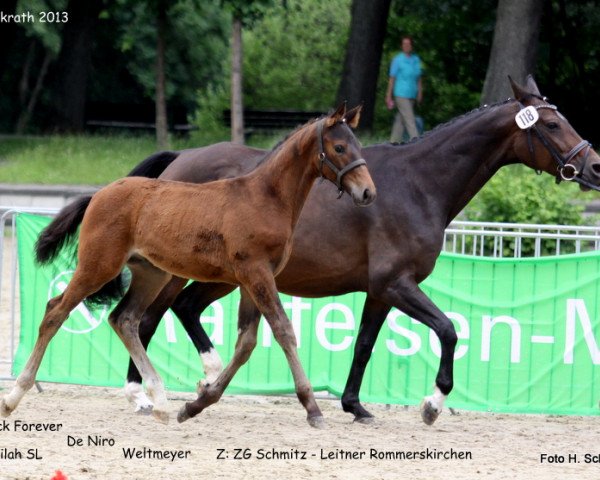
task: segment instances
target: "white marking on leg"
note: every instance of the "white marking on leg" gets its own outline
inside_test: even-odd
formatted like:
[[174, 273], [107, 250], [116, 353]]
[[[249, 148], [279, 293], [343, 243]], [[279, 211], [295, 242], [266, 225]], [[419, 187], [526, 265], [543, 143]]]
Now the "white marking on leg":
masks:
[[442, 411], [445, 400], [447, 396], [443, 394], [437, 386], [436, 386], [432, 395], [426, 398], [426, 399], [434, 410], [439, 414]]
[[217, 351], [213, 347], [207, 352], [200, 353], [201, 360], [204, 367], [205, 379], [208, 384], [213, 383], [217, 378], [223, 369], [223, 365], [220, 357]]
[[168, 423], [169, 419], [168, 407], [168, 403], [162, 381], [157, 377], [152, 377], [147, 380], [147, 391], [154, 404], [152, 415], [163, 423]]
[[2, 416], [8, 416], [18, 405], [25, 394], [29, 389], [24, 389], [17, 383], [8, 394], [5, 395], [2, 402]]
[[136, 382], [127, 382], [124, 388], [126, 399], [134, 406], [134, 412], [148, 412], [152, 410], [153, 404], [144, 391], [141, 384]]

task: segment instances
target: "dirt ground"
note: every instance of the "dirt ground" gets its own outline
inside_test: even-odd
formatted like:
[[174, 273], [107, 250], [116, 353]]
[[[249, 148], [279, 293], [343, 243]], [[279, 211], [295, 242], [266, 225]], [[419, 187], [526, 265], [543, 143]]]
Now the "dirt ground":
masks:
[[[504, 479], [597, 479], [600, 475], [600, 417], [577, 417], [497, 414], [466, 412], [453, 416], [446, 409], [432, 428], [423, 424], [416, 407], [367, 405], [377, 418], [372, 425], [353, 424], [352, 417], [342, 411], [337, 400], [319, 399], [328, 426], [322, 430], [315, 430], [306, 423], [303, 410], [294, 397], [227, 396], [194, 419], [182, 424], [176, 422], [175, 415], [183, 402], [193, 399], [194, 395], [170, 392], [172, 419], [168, 426], [160, 424], [151, 417], [135, 415], [119, 389], [50, 384], [43, 384], [44, 392], [30, 391], [10, 418], [0, 421], [0, 479], [51, 479], [58, 469], [69, 479], [190, 479], [194, 478], [261, 479], [268, 478], [305, 479]], [[10, 333], [7, 270], [4, 268], [0, 314], [0, 357], [7, 358]], [[13, 381], [2, 381], [0, 395], [12, 386]], [[3, 365], [0, 377], [7, 374]]]
[[[453, 416], [446, 410], [433, 427], [421, 423], [418, 409], [395, 406], [369, 405], [378, 420], [372, 425], [357, 424], [339, 408], [337, 401], [321, 399], [320, 403], [328, 425], [324, 430], [314, 430], [305, 422], [303, 410], [294, 398], [227, 396], [196, 418], [179, 425], [174, 418], [179, 406], [193, 394], [171, 396], [172, 419], [169, 425], [158, 424], [152, 417], [133, 415], [119, 389], [45, 384], [43, 393], [29, 392], [16, 412], [8, 418], [0, 435], [0, 457], [19, 451], [23, 458], [0, 460], [0, 479], [48, 479], [59, 469], [70, 479], [226, 478], [230, 479], [297, 478], [350, 479], [472, 479], [597, 479], [600, 473], [600, 463], [586, 463], [587, 459], [600, 462], [600, 418], [506, 415], [466, 412]], [[125, 458], [135, 450], [142, 456], [145, 449], [169, 453], [161, 458]], [[22, 431], [22, 423], [56, 430]], [[404, 458], [385, 458], [378, 455], [395, 455], [403, 452]], [[544, 454], [560, 463], [551, 463], [541, 460]]]

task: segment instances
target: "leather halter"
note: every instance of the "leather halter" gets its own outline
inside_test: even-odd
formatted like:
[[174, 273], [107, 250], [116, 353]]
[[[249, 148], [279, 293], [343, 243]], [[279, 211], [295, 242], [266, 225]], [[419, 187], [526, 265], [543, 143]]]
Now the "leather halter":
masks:
[[[592, 146], [590, 142], [583, 140], [576, 145], [564, 156], [549, 142], [547, 138], [535, 124], [526, 129], [528, 138], [528, 146], [532, 159], [535, 159], [533, 142], [531, 132], [533, 131], [537, 136], [546, 149], [551, 154], [557, 165], [556, 183], [560, 183], [562, 180], [569, 181], [574, 181], [584, 186], [595, 190], [600, 191], [600, 187], [592, 184], [582, 177], [589, 155], [590, 150]], [[585, 151], [581, 170], [578, 171], [576, 167], [571, 162], [581, 151]], [[539, 105], [535, 105], [536, 110], [545, 109], [549, 109], [557, 111], [557, 106], [550, 104], [543, 104]], [[545, 97], [541, 97], [537, 95], [531, 95], [543, 101], [547, 101]], [[521, 110], [526, 107], [520, 102], [518, 102]]]
[[[347, 165], [340, 169], [328, 158], [325, 152], [323, 141], [323, 127], [326, 120], [320, 120], [317, 126], [317, 131], [319, 154], [319, 174], [322, 179], [325, 178], [323, 174], [323, 167], [325, 163], [336, 176], [336, 181], [334, 182], [338, 189], [338, 200], [342, 196], [345, 190], [341, 182], [344, 175], [356, 168], [366, 164], [366, 161], [362, 158], [352, 161]], [[345, 123], [345, 118], [340, 122]]]

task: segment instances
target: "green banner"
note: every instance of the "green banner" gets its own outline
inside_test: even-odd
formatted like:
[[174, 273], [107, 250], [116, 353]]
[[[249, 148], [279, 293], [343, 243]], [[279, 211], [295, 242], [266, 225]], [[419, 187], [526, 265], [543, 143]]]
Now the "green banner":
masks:
[[[447, 402], [450, 407], [491, 411], [595, 415], [599, 414], [600, 382], [594, 381], [600, 372], [600, 302], [600, 253], [529, 259], [495, 259], [445, 254], [439, 258], [433, 274], [422, 285], [424, 290], [455, 324], [459, 338], [455, 356], [455, 387]], [[348, 374], [365, 295], [358, 293], [337, 297], [306, 299], [281, 295], [282, 301], [297, 334], [300, 359], [315, 389], [341, 395]], [[362, 385], [361, 400], [369, 402], [416, 404], [432, 392], [439, 361], [439, 342], [431, 330], [395, 309], [390, 312], [378, 339]], [[110, 386], [123, 386], [128, 362], [127, 352], [107, 322], [108, 308], [91, 312], [81, 304], [71, 315], [50, 344], [38, 375], [38, 380]], [[65, 254], [50, 267], [40, 269], [33, 263], [33, 244], [49, 218], [21, 213], [17, 219], [17, 229], [21, 291], [21, 319], [20, 342], [15, 363], [15, 373], [19, 372], [30, 354], [48, 299], [59, 294], [67, 286], [74, 268], [73, 254]], [[192, 391], [203, 374], [198, 355], [174, 314], [167, 312], [149, 348], [149, 356], [170, 390]], [[275, 341], [264, 320], [259, 328], [258, 345], [249, 362], [238, 373], [227, 391], [231, 393], [293, 393], [293, 381], [282, 351]], [[225, 362], [231, 357], [236, 338], [237, 306], [240, 297], [237, 292], [212, 304], [200, 319]]]

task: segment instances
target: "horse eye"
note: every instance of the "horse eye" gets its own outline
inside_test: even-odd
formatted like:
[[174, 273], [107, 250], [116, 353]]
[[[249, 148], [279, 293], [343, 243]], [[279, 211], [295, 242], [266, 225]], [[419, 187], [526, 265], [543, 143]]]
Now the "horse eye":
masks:
[[334, 150], [335, 148], [336, 153], [341, 154], [342, 154], [346, 151], [345, 150], [344, 146], [340, 145], [335, 145]]
[[559, 128], [559, 124], [555, 122], [550, 122], [546, 124], [546, 127], [550, 130], [554, 130]]

